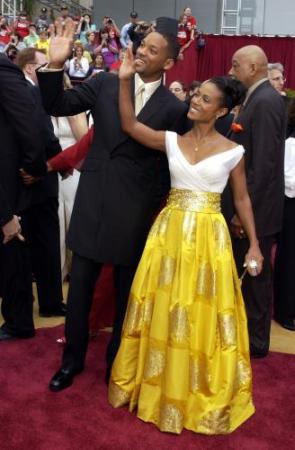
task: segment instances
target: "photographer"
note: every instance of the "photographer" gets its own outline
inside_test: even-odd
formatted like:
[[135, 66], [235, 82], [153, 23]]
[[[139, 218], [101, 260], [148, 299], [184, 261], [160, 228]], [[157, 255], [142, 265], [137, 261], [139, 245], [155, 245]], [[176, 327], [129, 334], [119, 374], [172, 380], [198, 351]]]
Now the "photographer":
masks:
[[106, 29], [109, 33], [112, 29], [115, 33], [116, 38], [119, 38], [120, 36], [120, 31], [116, 24], [114, 19], [108, 16], [105, 16], [103, 20], [103, 27], [101, 28]]
[[136, 25], [138, 19], [138, 15], [137, 12], [133, 11], [130, 14], [130, 21], [123, 26], [121, 30], [120, 42], [123, 49], [127, 49], [128, 46], [130, 41], [130, 37], [128, 33], [130, 26], [135, 25]]
[[97, 31], [96, 30], [96, 25], [92, 23], [92, 22], [91, 18], [89, 14], [84, 14], [81, 18], [78, 25], [76, 33], [77, 39], [79, 39], [84, 46], [88, 43], [87, 36], [88, 33]]
[[151, 29], [151, 25], [147, 22], [142, 21], [135, 24], [131, 25], [128, 30], [128, 34], [133, 44], [133, 51], [135, 52], [140, 45], [141, 42], [144, 37], [149, 33]]
[[106, 28], [100, 32], [101, 36], [101, 44], [96, 48], [95, 52], [96, 54], [101, 53], [105, 64], [106, 68], [110, 68], [111, 65], [118, 59], [119, 49], [117, 44], [114, 30], [112, 30], [108, 32]]

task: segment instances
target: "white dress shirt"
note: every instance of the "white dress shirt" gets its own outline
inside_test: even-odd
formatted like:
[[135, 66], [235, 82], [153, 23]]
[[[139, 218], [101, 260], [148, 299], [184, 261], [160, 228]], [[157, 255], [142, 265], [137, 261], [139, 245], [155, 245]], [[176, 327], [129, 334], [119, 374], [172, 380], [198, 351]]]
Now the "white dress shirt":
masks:
[[290, 198], [295, 198], [295, 138], [290, 137], [286, 140], [285, 145], [285, 158], [284, 163], [285, 183], [285, 195]]
[[[135, 104], [141, 104], [140, 108], [136, 108], [136, 115], [138, 115], [147, 102], [156, 90], [161, 84], [162, 80], [160, 77], [160, 79], [153, 82], [148, 83], [144, 83], [144, 82], [136, 72], [135, 77], [135, 91], [134, 89], [135, 95]], [[136, 96], [138, 95], [142, 96], [141, 97], [140, 102], [137, 102]], [[140, 88], [144, 88], [143, 92]]]

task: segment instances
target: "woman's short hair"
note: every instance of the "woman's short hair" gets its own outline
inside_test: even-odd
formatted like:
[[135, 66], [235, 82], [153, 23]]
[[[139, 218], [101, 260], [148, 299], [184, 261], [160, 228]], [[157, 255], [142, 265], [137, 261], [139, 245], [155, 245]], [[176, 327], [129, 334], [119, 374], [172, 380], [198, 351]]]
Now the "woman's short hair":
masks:
[[269, 63], [267, 66], [267, 70], [269, 71], [274, 70], [278, 70], [282, 73], [284, 73], [284, 67], [281, 63], [277, 62], [278, 63]]

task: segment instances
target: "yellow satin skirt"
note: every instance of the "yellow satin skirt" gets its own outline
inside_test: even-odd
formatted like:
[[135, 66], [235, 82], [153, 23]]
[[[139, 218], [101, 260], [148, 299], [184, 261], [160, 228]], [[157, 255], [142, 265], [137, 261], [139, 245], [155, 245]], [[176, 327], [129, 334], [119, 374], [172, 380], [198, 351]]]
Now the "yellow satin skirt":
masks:
[[115, 408], [129, 403], [130, 412], [136, 408], [138, 417], [144, 421], [153, 423], [162, 431], [180, 434], [183, 428], [206, 434], [227, 434], [234, 430], [255, 412], [252, 400], [252, 376], [249, 355], [249, 347], [246, 315], [238, 277], [233, 257], [229, 233], [224, 219], [220, 211], [220, 195], [215, 193], [199, 193], [187, 190], [172, 189], [167, 204], [153, 224], [133, 282], [123, 329], [121, 344], [113, 366], [109, 388], [109, 401]]

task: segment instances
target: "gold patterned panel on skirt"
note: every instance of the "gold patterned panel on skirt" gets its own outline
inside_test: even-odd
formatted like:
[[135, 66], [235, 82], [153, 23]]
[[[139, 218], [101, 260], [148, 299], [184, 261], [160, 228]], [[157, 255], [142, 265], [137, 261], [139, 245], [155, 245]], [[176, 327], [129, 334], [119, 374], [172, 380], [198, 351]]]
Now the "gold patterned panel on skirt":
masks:
[[229, 432], [230, 428], [230, 421], [229, 408], [228, 407], [224, 408], [221, 408], [211, 411], [204, 416], [199, 423], [200, 427], [204, 428], [204, 432], [208, 434], [225, 434]]
[[214, 220], [213, 224], [214, 232], [214, 236], [216, 244], [216, 248], [218, 252], [225, 252], [223, 251], [228, 250], [231, 248], [231, 244], [226, 225], [222, 223], [222, 222], [218, 220]]
[[151, 228], [149, 234], [149, 238], [158, 237], [163, 237], [166, 233], [171, 213], [171, 210], [167, 209], [163, 209], [162, 211], [156, 219]]
[[142, 306], [142, 326], [144, 329], [148, 329], [149, 328], [151, 323], [154, 305], [154, 296], [152, 295], [146, 297]]
[[198, 269], [197, 282], [196, 290], [197, 294], [197, 295], [202, 296], [208, 299], [210, 299], [216, 295], [216, 277], [215, 272], [212, 268], [209, 263], [205, 263], [201, 262]]
[[251, 383], [251, 372], [250, 363], [247, 363], [244, 359], [240, 358], [239, 359], [237, 363], [236, 374], [235, 387], [237, 390], [241, 388], [248, 388]]
[[172, 283], [173, 277], [175, 272], [176, 264], [175, 258], [167, 255], [162, 257], [160, 270], [159, 281], [159, 286], [161, 286], [168, 285]]
[[191, 211], [186, 211], [184, 214], [183, 223], [183, 227], [182, 225], [183, 231], [183, 238], [185, 243], [191, 246], [195, 245], [196, 239], [196, 230], [197, 222], [196, 217], [197, 219], [196, 213]]
[[192, 393], [196, 393], [200, 391], [207, 391], [208, 384], [211, 378], [204, 358], [200, 355], [199, 357], [190, 357], [190, 390]]
[[130, 398], [130, 394], [121, 388], [111, 380], [110, 381], [108, 389], [108, 400], [111, 405], [115, 408], [117, 408], [124, 405], [128, 403]]
[[228, 347], [233, 346], [237, 344], [237, 340], [236, 323], [234, 315], [231, 313], [221, 313], [219, 314], [218, 315], [218, 320], [221, 339], [222, 346], [224, 347]]
[[190, 325], [189, 320], [188, 313], [186, 308], [178, 304], [176, 304], [173, 308], [170, 313], [169, 322], [169, 335], [170, 341], [174, 342], [178, 344], [184, 344], [188, 342], [190, 337]]
[[161, 406], [160, 415], [160, 422], [159, 427], [161, 431], [162, 431], [180, 434], [183, 428], [184, 415], [180, 408], [171, 403], [166, 403]]
[[138, 302], [135, 298], [130, 295], [126, 315], [125, 317], [124, 328], [123, 332], [124, 336], [138, 336], [140, 332], [142, 321], [142, 304]]
[[160, 349], [151, 348], [148, 352], [146, 359], [144, 371], [144, 378], [145, 380], [149, 380], [157, 377], [163, 373], [165, 367], [166, 357], [165, 351], [159, 350]]

